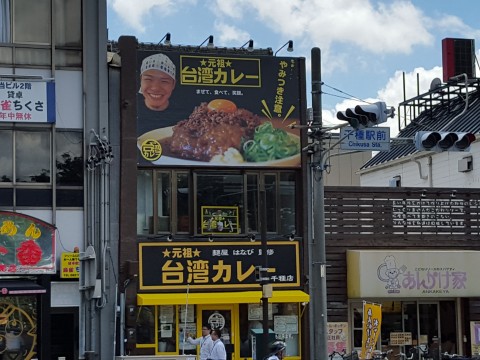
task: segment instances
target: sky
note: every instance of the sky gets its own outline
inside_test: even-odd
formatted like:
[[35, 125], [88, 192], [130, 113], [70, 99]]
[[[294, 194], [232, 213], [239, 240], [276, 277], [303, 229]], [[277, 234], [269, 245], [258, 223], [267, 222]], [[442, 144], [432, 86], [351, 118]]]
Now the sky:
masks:
[[[289, 40], [293, 40], [294, 52], [287, 52], [286, 47], [279, 51], [278, 56], [305, 57], [307, 72], [307, 104], [311, 107], [311, 49], [316, 47], [321, 49], [322, 109], [323, 126], [332, 126], [342, 123], [336, 119], [336, 113], [354, 105], [381, 101], [396, 108], [400, 102], [427, 91], [434, 77], [442, 79], [442, 38], [480, 39], [479, 0], [266, 0], [107, 0], [108, 40], [116, 40], [123, 35], [135, 36], [140, 43], [158, 43], [168, 31], [173, 45], [199, 45], [211, 34], [217, 47], [240, 47], [252, 38], [255, 48], [278, 50]], [[392, 137], [398, 130], [396, 116], [387, 123], [392, 129]], [[476, 45], [476, 58], [480, 57], [480, 45]], [[476, 73], [480, 76], [477, 61]]]

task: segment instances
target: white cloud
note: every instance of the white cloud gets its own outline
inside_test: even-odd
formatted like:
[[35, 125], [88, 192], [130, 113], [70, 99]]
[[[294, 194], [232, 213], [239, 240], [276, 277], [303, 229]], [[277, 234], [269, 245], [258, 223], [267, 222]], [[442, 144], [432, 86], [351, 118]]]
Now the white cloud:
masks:
[[148, 27], [145, 25], [152, 21], [153, 17], [161, 18], [172, 14], [176, 12], [181, 12], [181, 6], [195, 4], [197, 0], [117, 0], [108, 0], [108, 3], [118, 15], [126, 24], [137, 32], [144, 33]]
[[433, 37], [425, 26], [424, 15], [411, 2], [401, 1], [396, 1], [388, 5], [381, 4], [374, 8], [370, 0], [339, 0], [335, 1], [315, 0], [282, 0], [276, 1], [238, 0], [216, 0], [215, 12], [237, 19], [243, 16], [254, 17], [268, 27], [286, 38], [308, 39], [310, 43], [316, 43], [325, 50], [329, 48], [332, 42], [350, 43], [374, 53], [410, 53], [415, 45], [426, 45], [433, 43]]
[[219, 34], [219, 43], [239, 43], [236, 47], [240, 47], [251, 38], [251, 35], [247, 32], [240, 29], [232, 25], [220, 21], [216, 21], [214, 25], [215, 29]]

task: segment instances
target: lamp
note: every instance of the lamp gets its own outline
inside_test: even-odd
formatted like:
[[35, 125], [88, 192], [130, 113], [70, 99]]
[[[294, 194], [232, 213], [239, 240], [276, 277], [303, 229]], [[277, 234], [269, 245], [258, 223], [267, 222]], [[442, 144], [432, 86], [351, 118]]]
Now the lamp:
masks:
[[256, 240], [255, 234], [251, 234], [249, 235], [249, 239], [251, 242], [255, 242]]
[[170, 234], [166, 237], [167, 241], [171, 242], [173, 240], [173, 236], [174, 235]]
[[214, 39], [213, 35], [211, 35], [207, 37], [199, 46], [200, 47], [208, 41], [207, 45], [205, 46], [210, 49], [212, 49], [214, 46], [213, 38]]
[[288, 52], [292, 52], [293, 50], [293, 42], [294, 41], [290, 40], [288, 41], [275, 52], [274, 56], [276, 56], [276, 54], [286, 46], [288, 45], [287, 50]]
[[295, 234], [293, 231], [289, 236], [289, 241], [294, 241], [295, 239]]
[[213, 242], [214, 241], [213, 236], [209, 236], [208, 239], [209, 242]]
[[252, 52], [254, 49], [254, 42], [251, 38], [250, 40], [246, 42], [246, 43], [241, 46], [241, 48], [244, 48], [248, 43], [247, 51]]
[[451, 199], [456, 198], [456, 196], [457, 190], [452, 190], [451, 195], [450, 193], [450, 197], [453, 198]]
[[158, 45], [163, 41], [164, 41], [164, 45], [170, 46], [171, 44], [171, 35], [168, 31], [164, 36], [159, 42]]

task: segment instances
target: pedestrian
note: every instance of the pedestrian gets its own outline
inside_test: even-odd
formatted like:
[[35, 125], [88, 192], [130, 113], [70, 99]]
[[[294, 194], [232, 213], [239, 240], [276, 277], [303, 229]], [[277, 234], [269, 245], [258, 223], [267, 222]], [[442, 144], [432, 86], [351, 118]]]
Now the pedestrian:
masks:
[[221, 339], [221, 333], [220, 329], [212, 329], [211, 334], [212, 339], [213, 341], [213, 345], [212, 350], [209, 356], [208, 357], [209, 360], [226, 360], [226, 351], [225, 346]]
[[207, 360], [212, 350], [213, 346], [213, 342], [210, 334], [211, 330], [211, 325], [207, 323], [202, 326], [202, 336], [195, 339], [189, 336], [186, 341], [194, 345], [199, 345], [200, 347], [200, 360]]
[[268, 360], [282, 360], [284, 356], [285, 352], [286, 345], [284, 342], [280, 341], [276, 341], [272, 343], [271, 343], [269, 347], [270, 354], [265, 358]]

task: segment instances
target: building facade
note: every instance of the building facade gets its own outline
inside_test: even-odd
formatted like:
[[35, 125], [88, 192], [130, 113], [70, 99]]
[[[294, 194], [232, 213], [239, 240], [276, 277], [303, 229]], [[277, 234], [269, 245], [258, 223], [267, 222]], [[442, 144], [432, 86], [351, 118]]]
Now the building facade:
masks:
[[[332, 329], [343, 327], [348, 345], [347, 350], [362, 349], [363, 307], [365, 303], [382, 304], [382, 320], [377, 349], [384, 351], [392, 350], [393, 354], [406, 353], [421, 346], [429, 348], [429, 357], [438, 358], [445, 352], [469, 355], [478, 353], [478, 341], [475, 335], [479, 319], [478, 305], [479, 293], [474, 268], [480, 253], [476, 239], [479, 230], [478, 217], [478, 191], [471, 189], [438, 188], [426, 190], [422, 188], [344, 187], [327, 187], [325, 193], [328, 321]], [[335, 342], [343, 342], [332, 337], [332, 350], [342, 351], [334, 346]]]
[[[477, 229], [477, 192], [478, 172], [475, 161], [478, 156], [478, 141], [474, 142], [464, 151], [421, 151], [419, 143], [415, 144], [416, 134], [421, 131], [445, 133], [470, 133], [478, 136], [480, 128], [478, 123], [479, 103], [478, 78], [467, 78], [465, 74], [449, 74], [457, 76], [443, 83], [438, 79], [433, 80], [429, 91], [401, 103], [399, 107], [400, 131], [398, 138], [403, 140], [393, 143], [390, 151], [377, 154], [363, 165], [359, 172], [362, 189], [372, 189], [373, 193], [403, 192], [402, 200], [390, 200], [387, 211], [376, 224], [381, 225], [373, 236], [385, 237], [385, 243], [379, 237], [375, 250], [364, 243], [365, 248], [353, 246], [347, 250], [347, 257], [348, 281], [349, 312], [354, 329], [361, 329], [353, 315], [360, 307], [360, 299], [373, 298], [385, 305], [383, 315], [385, 320], [382, 329], [382, 348], [403, 349], [424, 345], [430, 347], [430, 355], [437, 359], [444, 352], [474, 355], [479, 354], [479, 343], [476, 335], [478, 324], [478, 287], [474, 283], [473, 268], [479, 257], [475, 236]], [[376, 199], [382, 212], [386, 210], [383, 195]], [[364, 282], [369, 273], [376, 281]], [[385, 216], [392, 219], [385, 224]], [[403, 235], [399, 231], [403, 226]]]
[[303, 262], [305, 249], [302, 239], [306, 221], [303, 215], [303, 156], [300, 147], [305, 135], [289, 125], [305, 123], [305, 62], [303, 58], [274, 57], [271, 49], [258, 50], [232, 49], [139, 44], [135, 38], [124, 36], [118, 42], [122, 62], [120, 80], [122, 161], [120, 207], [120, 242], [121, 295], [125, 303], [125, 354], [173, 355], [196, 354], [198, 349], [184, 340], [187, 336], [198, 337], [205, 323], [220, 329], [230, 359], [249, 358], [256, 353], [251, 336], [268, 321], [269, 338], [287, 341], [287, 357], [297, 359], [304, 357], [307, 337], [305, 308], [308, 303]]
[[[1, 172], [0, 193], [0, 239], [1, 243], [0, 276], [1, 288], [0, 305], [3, 321], [0, 327], [0, 353], [12, 359], [51, 359], [63, 356], [69, 359], [82, 359], [94, 356], [111, 359], [115, 353], [112, 344], [115, 331], [115, 264], [106, 261], [113, 256], [110, 252], [111, 228], [105, 223], [109, 209], [108, 160], [115, 150], [101, 147], [109, 144], [106, 45], [106, 3], [101, 1], [80, 0], [12, 1], [1, 1], [0, 81], [2, 102], [0, 126]], [[81, 262], [91, 273], [80, 275]], [[95, 196], [90, 196], [87, 188], [98, 189]], [[100, 332], [110, 339], [102, 344]], [[111, 218], [114, 230], [115, 219]]]

